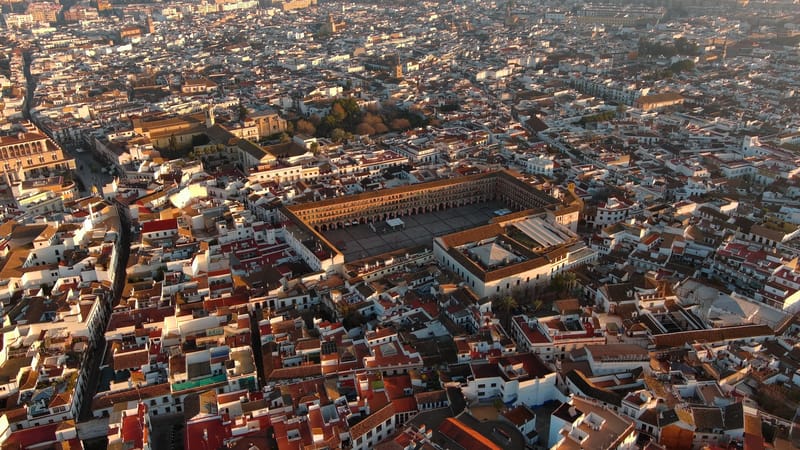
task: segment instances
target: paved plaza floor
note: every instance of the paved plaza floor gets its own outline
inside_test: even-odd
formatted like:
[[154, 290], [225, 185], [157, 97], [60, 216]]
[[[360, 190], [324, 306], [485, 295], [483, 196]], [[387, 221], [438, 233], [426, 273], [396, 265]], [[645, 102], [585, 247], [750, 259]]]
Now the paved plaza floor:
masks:
[[367, 223], [328, 231], [321, 233], [345, 255], [345, 261], [349, 262], [399, 249], [423, 245], [431, 247], [433, 238], [485, 224], [494, 216], [494, 212], [505, 207], [501, 202], [486, 202], [446, 210], [400, 217], [405, 225], [404, 229], [393, 230], [384, 222], [374, 223], [375, 231]]

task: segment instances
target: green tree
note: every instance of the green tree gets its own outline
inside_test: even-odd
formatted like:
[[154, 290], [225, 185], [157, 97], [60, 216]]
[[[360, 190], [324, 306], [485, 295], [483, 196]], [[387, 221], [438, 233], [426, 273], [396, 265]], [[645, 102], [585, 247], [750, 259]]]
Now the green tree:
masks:
[[348, 113], [345, 111], [343, 106], [339, 103], [334, 103], [331, 109], [330, 116], [334, 117], [337, 122], [342, 122], [348, 117]]
[[309, 135], [307, 136], [312, 136], [316, 133], [316, 128], [311, 122], [304, 119], [301, 119], [297, 121], [295, 128], [298, 134]]
[[337, 306], [339, 310], [339, 317], [341, 317], [342, 324], [345, 329], [351, 329], [362, 325], [366, 323], [366, 319], [357, 308], [354, 308], [351, 304], [344, 302], [339, 302]]
[[676, 62], [670, 66], [670, 70], [674, 73], [678, 73], [686, 71], [693, 71], [695, 68], [695, 63], [690, 60], [682, 60], [677, 62]]
[[411, 124], [409, 120], [404, 118], [396, 118], [391, 121], [390, 126], [391, 130], [407, 130], [411, 128]]
[[493, 311], [496, 308], [506, 330], [510, 329], [509, 328], [511, 316], [511, 312], [519, 306], [515, 298], [509, 295], [505, 295], [497, 298], [493, 303]]
[[360, 107], [355, 99], [351, 97], [345, 97], [347, 98], [342, 98], [335, 100], [334, 104], [341, 105], [347, 114], [347, 116], [355, 116], [359, 115], [360, 111]]
[[331, 134], [331, 138], [334, 142], [338, 143], [342, 141], [346, 138], [347, 134], [348, 133], [344, 130], [340, 128], [336, 128], [332, 130]]
[[163, 281], [165, 276], [166, 270], [167, 270], [166, 266], [162, 266], [160, 267], [159, 267], [155, 274], [153, 278], [154, 281], [159, 282]]
[[699, 46], [697, 43], [691, 42], [685, 37], [679, 37], [674, 40], [674, 47], [677, 54], [682, 55], [695, 56], [700, 53]]
[[559, 273], [554, 276], [551, 281], [550, 287], [554, 292], [561, 293], [571, 290], [573, 286], [576, 279], [576, 275], [572, 272], [568, 271]]
[[493, 405], [499, 412], [503, 407], [504, 405], [501, 398], [497, 397], [493, 400]]
[[376, 134], [376, 131], [370, 124], [363, 122], [356, 127], [355, 132], [358, 135], [372, 135]]

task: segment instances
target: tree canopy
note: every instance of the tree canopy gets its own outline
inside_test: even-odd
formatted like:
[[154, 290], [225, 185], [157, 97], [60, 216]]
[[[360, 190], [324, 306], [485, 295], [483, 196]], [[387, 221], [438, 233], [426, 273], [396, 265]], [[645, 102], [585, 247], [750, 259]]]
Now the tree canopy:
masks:
[[677, 55], [690, 56], [696, 56], [700, 54], [700, 49], [697, 43], [688, 41], [685, 37], [680, 37], [675, 39], [672, 43], [665, 44], [648, 40], [643, 38], [639, 41], [638, 48], [638, 52], [640, 56], [651, 57], [661, 57], [670, 58]]
[[297, 133], [320, 137], [326, 137], [338, 142], [355, 134], [360, 135], [380, 135], [391, 130], [402, 131], [427, 125], [429, 122], [427, 118], [417, 112], [405, 110], [389, 104], [379, 105], [369, 105], [364, 111], [360, 107], [358, 101], [354, 98], [341, 98], [333, 101], [329, 113], [323, 117], [315, 116], [297, 120], [295, 127]]

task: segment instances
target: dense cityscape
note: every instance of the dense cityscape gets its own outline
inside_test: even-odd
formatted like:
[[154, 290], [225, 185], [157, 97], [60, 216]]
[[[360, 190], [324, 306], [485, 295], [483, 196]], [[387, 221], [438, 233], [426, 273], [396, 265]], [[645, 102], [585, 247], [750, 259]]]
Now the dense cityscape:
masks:
[[800, 146], [800, 3], [795, 0], [484, 1], [178, 0], [137, 3], [120, 0], [0, 0], [0, 368], [0, 450], [328, 449], [377, 450], [608, 449], [623, 450], [788, 449], [800, 447]]

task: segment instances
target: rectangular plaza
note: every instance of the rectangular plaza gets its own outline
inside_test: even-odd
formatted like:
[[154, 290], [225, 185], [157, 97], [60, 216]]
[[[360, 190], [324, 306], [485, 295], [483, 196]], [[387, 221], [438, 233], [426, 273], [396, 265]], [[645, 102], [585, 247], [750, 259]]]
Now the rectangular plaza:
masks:
[[489, 201], [440, 211], [401, 217], [406, 227], [393, 231], [385, 221], [372, 224], [361, 224], [332, 230], [321, 233], [345, 255], [345, 261], [351, 261], [377, 255], [394, 250], [421, 245], [432, 247], [432, 238], [486, 224], [495, 216], [493, 212], [503, 207], [503, 203], [496, 201]]

